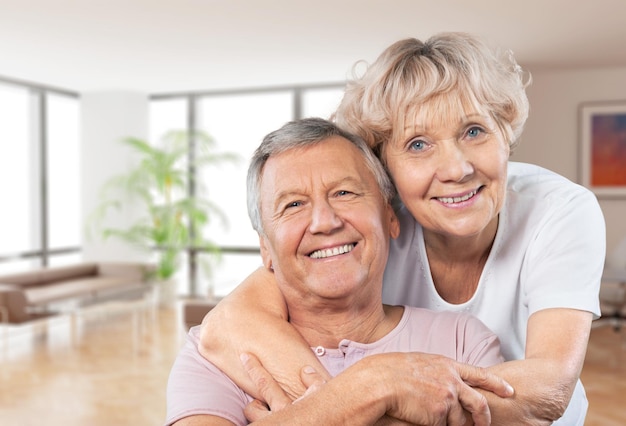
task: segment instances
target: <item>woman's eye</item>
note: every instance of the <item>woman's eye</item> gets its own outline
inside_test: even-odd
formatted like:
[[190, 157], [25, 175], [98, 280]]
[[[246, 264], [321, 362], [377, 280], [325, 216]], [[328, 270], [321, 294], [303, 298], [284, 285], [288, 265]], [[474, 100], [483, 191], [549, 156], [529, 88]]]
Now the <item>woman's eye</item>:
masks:
[[411, 141], [409, 146], [410, 150], [415, 151], [423, 151], [426, 147], [426, 143], [422, 140], [417, 139], [412, 141]]
[[472, 127], [468, 130], [467, 135], [471, 138], [475, 138], [479, 136], [483, 133], [483, 129], [479, 127]]

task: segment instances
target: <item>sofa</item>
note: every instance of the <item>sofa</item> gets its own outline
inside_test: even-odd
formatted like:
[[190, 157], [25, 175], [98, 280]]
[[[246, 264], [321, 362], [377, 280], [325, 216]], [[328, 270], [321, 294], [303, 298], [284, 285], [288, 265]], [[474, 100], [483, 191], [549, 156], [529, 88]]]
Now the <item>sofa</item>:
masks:
[[201, 324], [206, 314], [216, 306], [220, 299], [218, 298], [203, 299], [187, 300], [183, 306], [183, 322], [187, 330], [192, 327]]
[[7, 275], [0, 276], [0, 323], [17, 324], [58, 313], [57, 308], [69, 302], [79, 306], [118, 299], [141, 298], [152, 288], [148, 279], [148, 275], [153, 267], [147, 264], [139, 263], [101, 262], [88, 262], [69, 266], [43, 268]]

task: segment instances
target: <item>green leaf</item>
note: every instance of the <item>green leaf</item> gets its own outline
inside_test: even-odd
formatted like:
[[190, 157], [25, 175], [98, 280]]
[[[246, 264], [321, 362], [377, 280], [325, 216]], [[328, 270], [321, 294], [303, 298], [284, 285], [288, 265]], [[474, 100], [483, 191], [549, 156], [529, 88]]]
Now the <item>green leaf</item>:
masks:
[[[205, 132], [190, 133], [174, 129], [166, 133], [158, 144], [152, 144], [145, 140], [133, 137], [129, 137], [122, 140], [137, 160], [127, 173], [114, 176], [103, 185], [100, 192], [100, 202], [88, 220], [89, 235], [98, 230], [103, 239], [114, 238], [145, 251], [156, 251], [157, 261], [155, 276], [159, 279], [168, 279], [179, 269], [181, 252], [191, 247], [218, 254], [219, 248], [202, 236], [204, 228], [217, 217], [225, 227], [227, 223], [226, 215], [216, 204], [207, 199], [199, 199], [187, 194], [191, 179], [189, 162], [192, 157], [197, 176], [207, 168], [240, 161], [240, 157], [231, 153], [215, 152], [215, 140]], [[127, 228], [121, 229], [102, 226], [106, 219], [113, 211], [122, 211], [124, 206], [141, 211], [140, 217]], [[189, 141], [193, 141], [195, 152], [191, 157], [189, 149]]]

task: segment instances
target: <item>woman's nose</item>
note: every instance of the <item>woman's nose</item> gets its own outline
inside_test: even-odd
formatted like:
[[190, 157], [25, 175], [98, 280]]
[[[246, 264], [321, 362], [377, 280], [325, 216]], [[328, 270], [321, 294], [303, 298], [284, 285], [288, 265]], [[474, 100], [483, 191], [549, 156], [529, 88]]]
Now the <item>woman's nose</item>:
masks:
[[437, 178], [443, 182], [448, 181], [457, 182], [461, 182], [474, 173], [474, 168], [472, 162], [463, 149], [456, 143], [452, 142], [447, 144], [440, 150], [440, 154], [438, 157]]

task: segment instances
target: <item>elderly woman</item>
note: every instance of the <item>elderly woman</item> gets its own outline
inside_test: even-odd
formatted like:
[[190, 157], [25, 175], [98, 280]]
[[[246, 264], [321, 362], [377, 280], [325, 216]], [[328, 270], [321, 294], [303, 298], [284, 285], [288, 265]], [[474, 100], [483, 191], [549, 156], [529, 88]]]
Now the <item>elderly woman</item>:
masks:
[[[501, 54], [474, 37], [459, 32], [436, 35], [425, 42], [414, 39], [402, 40], [387, 48], [362, 76], [349, 83], [343, 100], [336, 113], [336, 123], [361, 136], [376, 151], [394, 181], [399, 195], [400, 237], [392, 242], [384, 279], [383, 300], [387, 303], [473, 313], [499, 336], [507, 363], [489, 368], [514, 386], [515, 398], [501, 399], [485, 391], [494, 424], [544, 424], [583, 425], [588, 403], [579, 379], [593, 318], [599, 315], [598, 293], [605, 252], [605, 232], [603, 216], [594, 195], [586, 189], [540, 167], [508, 161], [529, 112], [522, 71], [509, 53]], [[288, 315], [280, 298], [269, 296], [268, 288], [275, 286], [272, 275], [257, 271], [220, 307], [210, 314], [204, 327], [201, 351], [235, 378], [242, 377], [240, 366], [226, 362], [223, 354], [247, 350], [256, 354], [278, 382], [291, 392], [298, 392], [293, 382], [301, 365], [309, 364], [324, 372], [314, 358], [300, 349], [299, 339], [284, 320]], [[263, 332], [245, 332], [244, 323], [266, 323]], [[274, 348], [280, 348], [281, 363], [271, 359], [276, 355]]]

